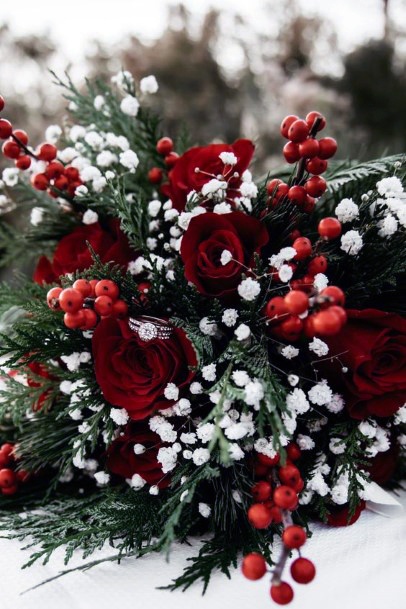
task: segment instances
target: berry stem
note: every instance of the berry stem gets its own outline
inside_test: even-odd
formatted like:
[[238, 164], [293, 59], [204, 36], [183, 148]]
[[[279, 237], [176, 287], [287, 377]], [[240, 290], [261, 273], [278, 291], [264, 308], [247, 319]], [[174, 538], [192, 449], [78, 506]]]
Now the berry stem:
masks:
[[23, 149], [26, 154], [30, 156], [36, 160], [39, 160], [37, 156], [22, 142], [19, 138], [12, 133], [11, 136], [12, 139]]
[[[290, 549], [283, 545], [281, 553], [273, 571], [271, 582], [273, 584], [280, 584], [282, 576], [288, 557], [289, 558], [290, 553]], [[284, 528], [292, 524], [292, 520], [290, 512], [287, 509], [282, 511], [283, 520], [283, 524]]]
[[[303, 181], [303, 177], [305, 172], [307, 159], [304, 156], [299, 162], [297, 168], [296, 176], [293, 178], [292, 185], [300, 185]], [[319, 116], [314, 121], [309, 133], [309, 137], [314, 138], [318, 130], [318, 128], [322, 120]]]

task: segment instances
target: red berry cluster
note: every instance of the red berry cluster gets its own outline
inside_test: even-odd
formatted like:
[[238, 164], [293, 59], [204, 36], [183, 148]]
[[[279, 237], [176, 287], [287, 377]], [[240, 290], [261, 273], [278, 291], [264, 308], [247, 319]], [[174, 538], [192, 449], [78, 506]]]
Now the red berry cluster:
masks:
[[[278, 453], [273, 459], [258, 453], [255, 468], [256, 476], [262, 478], [252, 488], [252, 494], [255, 501], [248, 510], [248, 520], [255, 529], [266, 529], [272, 524], [283, 524], [284, 528], [282, 538], [284, 549], [272, 575], [271, 597], [277, 604], [288, 604], [293, 598], [293, 589], [288, 583], [281, 581], [282, 573], [290, 551], [295, 549], [299, 550], [305, 543], [307, 536], [305, 530], [300, 526], [292, 524], [290, 513], [295, 510], [298, 504], [298, 494], [303, 488], [304, 484], [299, 470], [294, 463], [301, 457], [301, 451], [295, 443], [291, 443], [287, 448], [288, 459], [285, 465], [279, 466], [280, 458]], [[267, 570], [267, 565], [264, 557], [259, 553], [251, 553], [244, 557], [242, 571], [245, 577], [251, 580], [257, 580], [263, 577]], [[314, 579], [316, 571], [314, 565], [311, 561], [300, 556], [291, 565], [291, 576], [298, 583], [306, 584]]]
[[271, 180], [267, 186], [271, 206], [277, 206], [281, 201], [288, 200], [296, 205], [304, 212], [311, 213], [315, 205], [315, 200], [325, 192], [327, 185], [326, 180], [320, 176], [326, 171], [328, 164], [327, 159], [331, 158], [337, 150], [337, 143], [333, 138], [327, 137], [316, 140], [316, 134], [326, 126], [326, 120], [319, 112], [311, 111], [304, 120], [294, 115], [287, 116], [283, 120], [280, 128], [282, 136], [290, 140], [283, 148], [284, 157], [289, 164], [299, 162], [297, 174], [290, 185], [278, 179]]
[[[157, 152], [164, 157], [164, 162], [167, 168], [170, 169], [174, 166], [179, 156], [173, 149], [174, 148], [174, 144], [172, 139], [168, 137], [163, 137], [158, 140], [156, 147]], [[158, 167], [154, 167], [149, 170], [148, 175], [149, 181], [153, 184], [159, 184], [163, 181], [164, 174], [162, 169]]]
[[[3, 143], [2, 150], [2, 154], [6, 157], [14, 160], [17, 168], [24, 171], [30, 168], [33, 159], [47, 163], [46, 169], [41, 173], [33, 174], [31, 178], [31, 183], [34, 188], [41, 191], [47, 191], [50, 196], [57, 197], [59, 191], [66, 191], [68, 195], [74, 196], [77, 187], [84, 183], [80, 180], [79, 172], [75, 167], [69, 166], [65, 166], [60, 162], [56, 160], [58, 150], [55, 145], [45, 142], [40, 144], [34, 152], [28, 147], [29, 138], [26, 132], [18, 129], [14, 130], [12, 124], [6, 119], [0, 117], [0, 139], [7, 140]], [[5, 105], [4, 99], [0, 95], [0, 111], [2, 111]]]
[[3, 495], [14, 495], [17, 491], [19, 485], [24, 483], [29, 479], [29, 475], [26, 471], [22, 470], [15, 471], [16, 458], [14, 452], [14, 445], [10, 443], [5, 443], [0, 448], [0, 490]]
[[111, 280], [93, 280], [79, 279], [74, 282], [73, 286], [68, 288], [54, 287], [47, 294], [47, 303], [50, 308], [55, 311], [61, 310], [65, 312], [64, 319], [65, 326], [71, 329], [90, 330], [96, 326], [98, 319], [113, 316], [120, 318], [126, 317], [128, 312], [128, 306], [125, 301], [119, 299], [119, 289], [116, 283]]

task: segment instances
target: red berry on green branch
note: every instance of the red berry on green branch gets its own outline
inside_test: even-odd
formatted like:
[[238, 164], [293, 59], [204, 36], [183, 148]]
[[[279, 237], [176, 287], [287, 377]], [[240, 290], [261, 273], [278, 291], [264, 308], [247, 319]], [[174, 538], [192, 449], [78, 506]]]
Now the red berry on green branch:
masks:
[[99, 280], [95, 279], [89, 281], [92, 291], [91, 296], [95, 297], [95, 288]]
[[46, 162], [52, 161], [56, 158], [57, 154], [57, 147], [52, 144], [46, 143], [42, 143], [39, 147], [36, 152], [37, 157], [41, 160], [44, 161], [48, 161]]
[[179, 157], [179, 155], [175, 152], [170, 152], [164, 159], [165, 165], [169, 168], [173, 168], [176, 163]]
[[0, 119], [0, 139], [7, 139], [11, 136], [13, 129], [12, 124], [6, 119]]
[[282, 512], [280, 508], [276, 506], [272, 506], [270, 509], [270, 513], [272, 518], [272, 523], [276, 524], [280, 524], [283, 520], [283, 516]]
[[313, 176], [305, 182], [304, 187], [309, 195], [317, 198], [321, 196], [325, 191], [327, 187], [326, 181], [322, 177], [318, 176]]
[[259, 529], [264, 529], [268, 528], [272, 521], [272, 517], [268, 508], [264, 504], [260, 503], [254, 503], [248, 510], [248, 519], [250, 523], [254, 528]]
[[0, 470], [0, 487], [3, 488], [13, 487], [16, 483], [17, 479], [14, 471], [8, 468], [4, 468]]
[[28, 135], [24, 130], [20, 130], [18, 129], [13, 131], [12, 135], [19, 139], [22, 144], [27, 145], [29, 140]]
[[301, 155], [299, 151], [299, 146], [293, 142], [289, 142], [284, 146], [283, 150], [283, 154], [285, 158], [285, 160], [289, 163], [294, 163], [298, 161], [301, 157]]
[[340, 317], [333, 311], [333, 312], [329, 309], [315, 314], [313, 317], [312, 326], [316, 335], [321, 336], [331, 336], [336, 334], [341, 330], [342, 324]]
[[20, 156], [21, 150], [20, 146], [13, 140], [11, 139], [3, 143], [2, 150], [3, 155], [11, 159], [16, 159]]
[[294, 594], [292, 587], [286, 582], [281, 581], [281, 582], [277, 584], [275, 583], [271, 585], [270, 594], [273, 601], [278, 604], [283, 605], [289, 604], [293, 600]]
[[342, 228], [342, 226], [339, 220], [332, 217], [328, 217], [321, 220], [318, 225], [318, 232], [321, 237], [327, 240], [334, 239], [340, 236]]
[[262, 464], [269, 468], [274, 466], [278, 464], [280, 460], [280, 456], [277, 452], [274, 457], [270, 457], [264, 454], [260, 453], [259, 452], [256, 456], [258, 461]]
[[54, 179], [59, 177], [63, 175], [65, 171], [63, 164], [58, 161], [53, 161], [48, 164], [48, 165], [44, 172], [48, 179]]
[[80, 177], [80, 175], [78, 169], [74, 167], [67, 167], [64, 169], [64, 173], [66, 177], [69, 181], [78, 181]]
[[297, 315], [304, 313], [309, 307], [309, 301], [308, 297], [304, 292], [296, 290], [292, 290], [285, 296], [284, 301], [286, 306], [290, 313]]
[[306, 200], [302, 209], [303, 212], [310, 214], [313, 212], [316, 204], [316, 200], [314, 197], [309, 196], [308, 194]]
[[162, 182], [163, 176], [163, 172], [160, 168], [156, 167], [154, 167], [149, 170], [148, 175], [148, 179], [151, 184], [158, 184]]
[[324, 129], [326, 125], [326, 120], [324, 116], [320, 113], [316, 111], [310, 111], [312, 112], [308, 113], [305, 120], [310, 130], [313, 127], [314, 123], [317, 118], [320, 118], [321, 120], [317, 129], [317, 133], [318, 132]]
[[283, 339], [288, 340], [295, 341], [299, 338], [303, 328], [303, 322], [298, 316], [292, 315], [278, 325], [278, 329]]
[[16, 159], [15, 164], [18, 169], [23, 170], [23, 171], [28, 169], [31, 165], [31, 157], [27, 155], [23, 155]]
[[314, 276], [315, 275], [319, 273], [323, 273], [327, 270], [328, 264], [327, 260], [325, 256], [319, 255], [321, 256], [317, 256], [310, 261], [307, 270], [309, 274]]
[[118, 299], [119, 293], [119, 289], [116, 283], [111, 280], [99, 280], [95, 287], [95, 297], [104, 296], [108, 296], [114, 301]]
[[280, 129], [281, 134], [283, 137], [288, 138], [288, 132], [290, 127], [294, 122], [298, 120], [299, 116], [298, 118], [296, 115], [287, 115], [283, 120], [281, 124]]
[[288, 197], [291, 202], [299, 206], [301, 206], [305, 203], [307, 196], [306, 190], [301, 186], [297, 185], [295, 185], [290, 188], [288, 192]]
[[282, 540], [285, 546], [290, 549], [297, 549], [301, 547], [305, 544], [307, 538], [305, 530], [301, 526], [295, 525], [291, 525], [284, 529], [282, 536]]
[[305, 141], [309, 134], [309, 130], [308, 126], [304, 120], [300, 119], [291, 124], [288, 131], [288, 137], [292, 142], [297, 143], [301, 143]]
[[313, 138], [310, 138], [299, 144], [299, 153], [302, 158], [310, 158], [317, 157], [319, 149], [319, 144], [317, 140]]
[[265, 308], [265, 313], [268, 318], [271, 319], [285, 315], [287, 315], [288, 311], [284, 298], [280, 296], [276, 296], [269, 300]]
[[80, 328], [84, 325], [85, 321], [85, 314], [83, 309], [82, 309], [74, 313], [65, 313], [64, 318], [64, 323], [67, 328], [72, 329], [76, 329]]
[[113, 311], [113, 302], [110, 296], [102, 295], [97, 297], [94, 304], [94, 308], [97, 314], [103, 317], [111, 315]]
[[47, 303], [49, 308], [53, 310], [59, 310], [61, 309], [59, 301], [59, 297], [63, 290], [59, 287], [55, 287], [51, 289], [50, 289], [47, 294]]
[[68, 178], [64, 175], [61, 175], [61, 176], [55, 179], [54, 184], [55, 188], [62, 191], [66, 189], [69, 183], [69, 182]]
[[292, 510], [296, 509], [298, 503], [298, 499], [297, 494], [293, 489], [285, 485], [281, 485], [276, 488], [273, 495], [273, 500], [276, 506], [282, 509]]
[[28, 481], [31, 476], [30, 472], [29, 472], [25, 470], [21, 469], [15, 472], [17, 477], [18, 482], [24, 483]]
[[266, 562], [262, 555], [257, 553], [252, 553], [245, 556], [242, 563], [242, 573], [246, 578], [254, 581], [260, 579], [265, 575], [266, 571]]
[[81, 326], [79, 327], [83, 330], [89, 330], [95, 327], [98, 319], [96, 314], [94, 310], [86, 308], [82, 310], [83, 312], [83, 322]]
[[332, 157], [336, 152], [338, 147], [335, 139], [330, 137], [326, 137], [319, 140], [319, 155], [318, 155], [320, 159], [328, 159]]
[[89, 281], [85, 279], [81, 278], [82, 279], [77, 279], [73, 284], [72, 288], [80, 292], [84, 298], [90, 297], [92, 294], [92, 287]]
[[319, 175], [325, 172], [327, 168], [328, 164], [326, 160], [321, 159], [317, 157], [310, 159], [306, 164], [306, 168], [308, 172], [314, 175]]
[[122, 300], [117, 300], [113, 305], [113, 315], [118, 318], [121, 319], [125, 318], [128, 314], [128, 306], [126, 302]]
[[290, 460], [294, 461], [298, 460], [301, 456], [301, 451], [299, 447], [295, 442], [290, 442], [286, 448], [287, 455]]
[[305, 558], [301, 557], [295, 560], [291, 565], [290, 569], [292, 577], [297, 583], [304, 584], [310, 583], [314, 578], [316, 574], [316, 570], [314, 564], [309, 560]]
[[336, 314], [339, 318], [341, 322], [341, 326], [343, 326], [346, 324], [348, 316], [344, 308], [340, 306], [332, 305], [334, 306], [329, 307], [329, 311]]
[[75, 313], [79, 311], [83, 307], [84, 301], [83, 295], [77, 290], [73, 288], [66, 288], [60, 293], [59, 298], [59, 302], [61, 309], [67, 313]]
[[278, 472], [279, 478], [282, 483], [283, 484], [293, 488], [301, 481], [301, 475], [299, 469], [294, 465], [286, 465], [281, 467], [280, 467]]
[[3, 495], [10, 496], [15, 494], [18, 490], [18, 485], [16, 484], [14, 485], [9, 487], [5, 487], [1, 488], [1, 491]]
[[40, 173], [38, 174], [32, 175], [31, 179], [31, 183], [34, 188], [41, 191], [46, 191], [49, 186], [49, 181], [45, 174], [44, 173]]
[[166, 156], [173, 151], [174, 144], [172, 139], [168, 137], [164, 137], [160, 139], [159, 139], [157, 143], [156, 148], [157, 152], [163, 156]]
[[5, 443], [1, 446], [0, 451], [1, 455], [5, 458], [10, 462], [14, 459], [14, 453], [15, 445], [11, 443]]
[[283, 181], [279, 179], [275, 178], [268, 182], [267, 186], [266, 186], [268, 194], [271, 196], [276, 192], [277, 187], [281, 184], [283, 184]]
[[269, 482], [261, 480], [254, 485], [251, 489], [251, 492], [254, 498], [257, 502], [267, 501], [271, 496], [272, 488]]
[[299, 237], [293, 242], [292, 246], [297, 252], [293, 260], [303, 260], [307, 258], [311, 255], [312, 251], [312, 246], [311, 242], [308, 238], [304, 237]]
[[323, 298], [328, 298], [331, 303], [335, 305], [344, 306], [345, 302], [345, 295], [343, 291], [339, 287], [335, 286], [328, 286], [322, 290], [320, 294]]

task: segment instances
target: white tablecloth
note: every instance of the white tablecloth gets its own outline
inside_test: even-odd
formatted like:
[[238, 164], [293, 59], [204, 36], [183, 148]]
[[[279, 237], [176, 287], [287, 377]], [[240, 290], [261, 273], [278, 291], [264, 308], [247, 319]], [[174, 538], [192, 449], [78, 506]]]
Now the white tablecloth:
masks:
[[[157, 586], [165, 584], [180, 573], [187, 558], [197, 552], [198, 542], [192, 548], [185, 545], [174, 547], [169, 564], [158, 554], [139, 559], [128, 559], [119, 566], [114, 563], [104, 563], [86, 572], [75, 572], [26, 594], [21, 592], [58, 573], [63, 567], [60, 554], [44, 567], [38, 564], [21, 572], [20, 568], [29, 555], [29, 551], [20, 551], [21, 545], [14, 541], [0, 539], [0, 609], [200, 609], [245, 609], [250, 606], [259, 609], [275, 606], [269, 598], [269, 582], [267, 576], [257, 583], [245, 580], [238, 570], [234, 572], [231, 581], [221, 574], [215, 574], [206, 594], [202, 598], [200, 584], [194, 586], [184, 593], [156, 590]], [[294, 609], [399, 609], [406, 606], [406, 511], [396, 518], [387, 518], [365, 510], [357, 523], [347, 528], [330, 528], [323, 525], [313, 525], [314, 535], [306, 545], [305, 555], [314, 560], [317, 567], [317, 578], [312, 584], [305, 586], [295, 585], [296, 599], [290, 606]], [[406, 509], [406, 491], [400, 497]], [[81, 559], [78, 555], [71, 564], [80, 564]], [[111, 553], [110, 548], [96, 557]]]

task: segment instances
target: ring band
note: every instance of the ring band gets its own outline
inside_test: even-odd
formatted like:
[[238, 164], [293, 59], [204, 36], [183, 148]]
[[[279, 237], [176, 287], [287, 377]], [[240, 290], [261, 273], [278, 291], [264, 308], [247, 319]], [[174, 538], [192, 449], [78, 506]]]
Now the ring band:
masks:
[[147, 316], [143, 316], [136, 319], [134, 318], [129, 318], [128, 324], [130, 329], [136, 333], [142, 341], [147, 342], [157, 339], [166, 340], [170, 338], [173, 330], [171, 326], [165, 321], [158, 318]]

